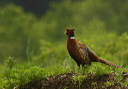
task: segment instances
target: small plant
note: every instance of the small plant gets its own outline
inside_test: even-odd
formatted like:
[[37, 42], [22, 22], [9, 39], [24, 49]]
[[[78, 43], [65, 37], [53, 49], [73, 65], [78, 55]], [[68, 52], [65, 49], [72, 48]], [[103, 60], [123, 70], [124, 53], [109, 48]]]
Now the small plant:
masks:
[[82, 82], [86, 79], [86, 75], [77, 75], [79, 76], [74, 76], [74, 77], [70, 79], [74, 80], [72, 81], [76, 83], [78, 80], [78, 83], [79, 87], [78, 85], [79, 89], [80, 89], [80, 86]]
[[84, 81], [82, 80], [86, 79], [86, 75], [77, 75], [73, 77], [72, 80], [76, 82], [77, 81]]
[[104, 83], [107, 87], [113, 85], [115, 83], [113, 82], [108, 81]]
[[64, 89], [69, 89], [69, 87], [65, 87]]
[[94, 86], [93, 89], [97, 89], [97, 82], [92, 82], [91, 86], [92, 84]]
[[13, 68], [14, 64], [14, 57], [9, 56], [9, 57], [6, 58], [6, 63], [8, 68], [11, 69]]
[[128, 86], [128, 82], [127, 80], [124, 84], [124, 82], [120, 82], [121, 86], [124, 87]]
[[11, 87], [9, 88], [13, 88], [14, 87], [12, 79], [12, 73], [13, 75], [12, 70], [12, 69], [14, 65], [14, 58], [10, 56], [6, 58], [6, 60], [7, 68], [5, 69], [4, 76], [7, 81], [5, 81], [9, 84], [7, 85]]
[[[122, 73], [123, 70], [123, 72], [127, 71], [127, 69], [123, 68], [125, 69], [120, 70], [120, 72], [116, 73], [116, 78], [117, 76], [116, 81], [121, 84], [122, 87], [128, 86], [128, 79], [125, 80], [125, 82], [122, 82], [122, 81], [124, 77], [121, 73]], [[127, 73], [128, 72], [126, 72], [126, 73]]]

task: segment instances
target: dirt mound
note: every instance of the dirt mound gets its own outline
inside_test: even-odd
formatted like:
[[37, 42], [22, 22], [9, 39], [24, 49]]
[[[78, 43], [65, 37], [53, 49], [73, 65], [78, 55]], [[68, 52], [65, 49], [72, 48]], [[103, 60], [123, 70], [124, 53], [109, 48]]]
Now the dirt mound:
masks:
[[[123, 87], [122, 88], [120, 82], [117, 82], [115, 78], [116, 78], [116, 75], [114, 73], [110, 74], [106, 74], [97, 76], [95, 76], [91, 74], [86, 75], [86, 77], [82, 82], [78, 81], [73, 81], [72, 77], [73, 78], [75, 76], [79, 76], [79, 74], [73, 73], [65, 73], [67, 74], [62, 74], [46, 78], [47, 79], [43, 79], [36, 81], [32, 81], [27, 84], [26, 85], [21, 87], [20, 85], [20, 89], [128, 89], [128, 85]], [[123, 78], [124, 79], [120, 81], [124, 82], [126, 82], [124, 81], [128, 78], [127, 76]]]

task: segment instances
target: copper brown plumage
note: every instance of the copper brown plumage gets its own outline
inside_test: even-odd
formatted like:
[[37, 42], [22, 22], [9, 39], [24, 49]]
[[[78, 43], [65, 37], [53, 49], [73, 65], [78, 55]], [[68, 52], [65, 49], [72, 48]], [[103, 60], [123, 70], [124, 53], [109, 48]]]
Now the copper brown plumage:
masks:
[[68, 35], [67, 44], [67, 49], [70, 55], [75, 61], [77, 64], [79, 68], [81, 64], [84, 68], [84, 65], [91, 65], [91, 62], [100, 62], [107, 65], [118, 68], [123, 68], [117, 65], [112, 63], [100, 58], [92, 51], [90, 49], [87, 45], [81, 43], [76, 41], [75, 38], [74, 29], [66, 29], [65, 33]]

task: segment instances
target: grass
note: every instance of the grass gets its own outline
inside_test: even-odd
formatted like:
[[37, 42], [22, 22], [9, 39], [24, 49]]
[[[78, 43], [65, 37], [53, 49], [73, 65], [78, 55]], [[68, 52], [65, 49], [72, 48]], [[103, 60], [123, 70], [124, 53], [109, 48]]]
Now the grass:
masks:
[[[6, 60], [6, 64], [4, 72], [3, 71], [0, 75], [1, 75], [0, 81], [2, 83], [0, 84], [0, 88], [1, 88], [5, 87], [3, 88], [11, 89], [16, 86], [22, 85], [22, 86], [27, 83], [34, 80], [39, 80], [43, 78], [46, 78], [52, 76], [61, 74], [71, 72], [71, 67], [65, 66], [67, 67], [60, 66], [56, 66], [47, 68], [43, 68], [36, 66], [35, 65], [31, 63], [15, 64], [14, 58], [9, 56]], [[109, 73], [116, 72], [117, 77], [117, 81], [119, 81], [123, 78], [121, 76], [122, 72], [127, 71], [127, 69], [123, 68], [125, 69], [121, 69], [117, 68], [119, 69], [112, 68], [108, 66], [104, 66], [103, 64], [99, 63], [92, 63], [92, 65], [88, 67], [84, 70], [85, 74], [89, 74], [90, 73], [96, 75], [100, 75]], [[85, 75], [77, 75], [79, 76], [75, 76], [71, 79], [75, 82], [75, 81], [79, 81], [79, 89], [80, 87], [80, 86], [83, 80], [87, 78], [86, 77]], [[107, 85], [113, 84], [111, 83], [106, 82], [106, 86]], [[73, 71], [79, 73], [83, 74], [82, 73], [81, 71]], [[120, 83], [123, 85], [121, 86], [125, 86], [126, 84], [124, 83]]]
[[1, 74], [1, 78], [0, 80], [1, 84], [0, 88], [4, 88], [3, 87], [7, 89], [11, 89], [15, 87], [16, 86], [23, 85], [29, 82], [34, 80], [38, 80], [43, 78], [47, 78], [47, 77], [56, 75], [64, 73], [70, 72], [70, 69], [67, 67], [63, 68], [65, 67], [55, 66], [57, 67], [47, 68], [43, 68], [36, 66], [34, 66], [34, 65], [30, 63], [26, 63], [22, 64], [14, 65], [15, 64], [14, 61], [13, 57], [8, 57], [6, 61], [6, 65], [7, 64], [5, 68], [5, 71]]
[[[47, 68], [43, 68], [36, 66], [34, 66], [34, 65], [30, 63], [18, 64], [16, 66], [14, 59], [12, 57], [8, 57], [8, 60], [7, 58], [6, 64], [5, 71], [0, 74], [1, 76], [0, 83], [1, 81], [0, 88], [1, 88], [5, 87], [3, 88], [11, 89], [16, 86], [23, 85], [31, 81], [35, 80], [39, 80], [43, 78], [46, 78], [52, 76], [61, 74], [71, 72], [71, 68], [67, 66], [67, 67], [60, 66], [56, 66]], [[116, 72], [117, 77], [117, 81], [119, 81], [123, 78], [122, 77], [121, 75], [123, 71], [127, 71], [127, 69], [123, 68], [125, 69], [115, 69], [108, 66], [104, 66], [101, 64], [99, 64], [93, 63], [92, 66], [90, 66], [87, 68], [85, 70], [86, 73], [84, 74], [88, 74], [90, 73], [96, 75], [100, 75], [109, 73]], [[75, 81], [79, 81], [79, 88], [81, 84], [84, 79], [86, 79], [86, 76], [85, 75], [77, 75], [79, 76], [75, 76], [71, 79], [75, 82]], [[122, 86], [126, 86], [126, 83], [121, 83]], [[106, 86], [107, 85], [113, 84], [111, 83], [106, 82]], [[77, 70], [76, 72], [78, 72]], [[80, 73], [82, 74], [82, 72]]]

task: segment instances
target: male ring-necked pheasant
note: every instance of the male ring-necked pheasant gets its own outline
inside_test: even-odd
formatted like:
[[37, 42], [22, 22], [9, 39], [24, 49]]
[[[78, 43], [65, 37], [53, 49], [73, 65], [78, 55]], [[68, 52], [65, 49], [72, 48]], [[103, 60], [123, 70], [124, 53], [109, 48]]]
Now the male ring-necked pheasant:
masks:
[[123, 68], [115, 64], [109, 62], [103, 59], [98, 57], [94, 52], [90, 50], [90, 48], [86, 45], [76, 41], [75, 39], [74, 30], [75, 29], [66, 29], [65, 33], [68, 35], [67, 44], [67, 48], [70, 55], [75, 61], [80, 69], [80, 65], [82, 65], [84, 68], [84, 65], [91, 65], [91, 62], [100, 62], [107, 65], [118, 68]]

